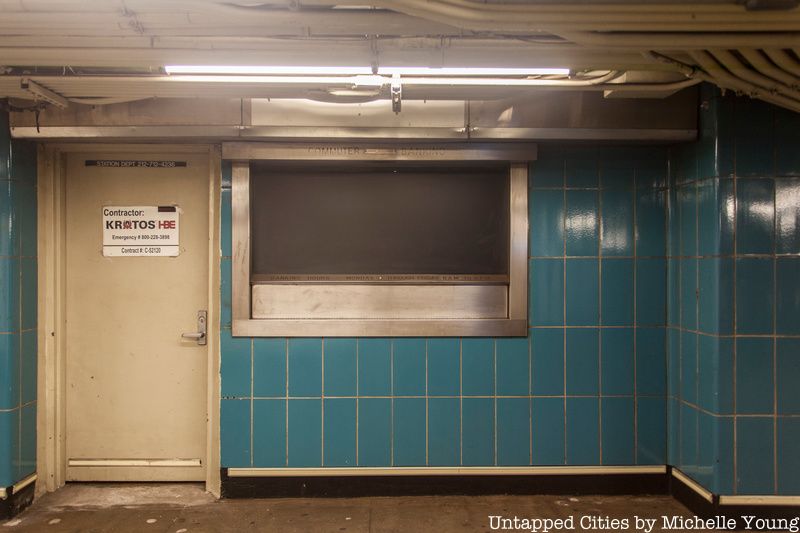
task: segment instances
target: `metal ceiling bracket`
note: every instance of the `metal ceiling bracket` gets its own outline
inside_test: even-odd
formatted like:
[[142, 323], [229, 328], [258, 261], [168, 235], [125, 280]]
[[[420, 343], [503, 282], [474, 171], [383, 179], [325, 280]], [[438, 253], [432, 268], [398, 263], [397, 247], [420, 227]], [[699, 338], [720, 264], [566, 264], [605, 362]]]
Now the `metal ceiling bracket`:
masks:
[[27, 78], [22, 78], [20, 81], [20, 88], [32, 94], [36, 100], [43, 100], [61, 109], [65, 109], [69, 106], [69, 102], [66, 98], [55, 92]]
[[400, 74], [393, 74], [391, 84], [391, 93], [392, 109], [395, 114], [399, 114], [401, 110], [402, 106], [402, 87], [400, 78]]

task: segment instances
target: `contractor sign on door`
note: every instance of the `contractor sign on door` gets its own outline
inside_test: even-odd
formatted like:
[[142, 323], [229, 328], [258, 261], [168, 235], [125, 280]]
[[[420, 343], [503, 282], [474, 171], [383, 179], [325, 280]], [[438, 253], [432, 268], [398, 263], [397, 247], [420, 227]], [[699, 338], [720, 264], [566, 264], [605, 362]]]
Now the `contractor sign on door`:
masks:
[[131, 256], [170, 256], [174, 257], [179, 255], [179, 212], [177, 206], [104, 206], [102, 210], [103, 236], [103, 255], [108, 257]]

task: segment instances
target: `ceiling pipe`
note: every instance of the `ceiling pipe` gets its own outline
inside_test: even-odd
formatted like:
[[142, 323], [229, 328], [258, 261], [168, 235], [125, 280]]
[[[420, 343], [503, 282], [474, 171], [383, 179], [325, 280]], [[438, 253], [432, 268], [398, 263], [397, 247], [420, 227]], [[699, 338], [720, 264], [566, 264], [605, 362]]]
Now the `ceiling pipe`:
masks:
[[720, 48], [734, 49], [745, 48], [770, 48], [800, 47], [800, 32], [791, 32], [762, 34], [749, 32], [745, 33], [699, 33], [695, 34], [679, 33], [640, 33], [610, 34], [587, 32], [558, 32], [559, 35], [579, 45], [614, 48], [632, 48], [644, 51], [656, 49], [673, 50]]
[[731, 52], [727, 50], [709, 50], [708, 52], [723, 66], [733, 75], [754, 85], [759, 86], [771, 93], [779, 94], [798, 101], [800, 104], [800, 92], [758, 73], [746, 65], [737, 57]]
[[796, 100], [775, 94], [771, 94], [761, 87], [752, 84], [735, 76], [722, 67], [710, 54], [704, 51], [695, 51], [690, 53], [691, 56], [716, 85], [739, 92], [746, 94], [754, 98], [758, 99], [792, 110], [796, 112], [800, 112], [800, 103]]
[[772, 48], [763, 50], [766, 54], [776, 65], [795, 76], [800, 77], [800, 62], [791, 57], [789, 53], [781, 49], [773, 49]]
[[800, 79], [786, 71], [776, 66], [772, 63], [763, 55], [761, 51], [752, 49], [741, 49], [739, 51], [746, 60], [757, 70], [763, 74], [788, 86], [796, 90], [800, 87]]

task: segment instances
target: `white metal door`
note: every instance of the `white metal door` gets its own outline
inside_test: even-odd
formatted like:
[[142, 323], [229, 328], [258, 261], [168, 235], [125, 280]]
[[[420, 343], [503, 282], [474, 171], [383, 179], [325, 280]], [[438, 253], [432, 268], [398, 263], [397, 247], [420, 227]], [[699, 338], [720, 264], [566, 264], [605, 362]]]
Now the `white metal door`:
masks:
[[[66, 155], [66, 337], [65, 400], [67, 480], [205, 480], [207, 366], [207, 347], [181, 337], [181, 333], [196, 331], [198, 311], [208, 309], [209, 162], [207, 154], [129, 153], [75, 153]], [[103, 256], [103, 208], [110, 206], [176, 206], [179, 216], [179, 253], [178, 257], [154, 256]]]

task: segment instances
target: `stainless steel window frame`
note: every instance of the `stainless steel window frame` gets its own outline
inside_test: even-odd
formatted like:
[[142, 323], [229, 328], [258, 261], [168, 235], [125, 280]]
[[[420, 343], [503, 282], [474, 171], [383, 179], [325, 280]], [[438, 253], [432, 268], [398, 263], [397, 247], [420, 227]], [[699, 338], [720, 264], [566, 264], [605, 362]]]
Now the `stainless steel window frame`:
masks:
[[[353, 336], [373, 337], [378, 336], [526, 336], [528, 327], [528, 162], [536, 159], [536, 146], [528, 144], [449, 143], [440, 145], [422, 144], [356, 144], [242, 143], [223, 143], [223, 159], [232, 160], [232, 332], [234, 336], [265, 337], [328, 336], [332, 337]], [[251, 305], [252, 294], [250, 264], [250, 160], [316, 161], [325, 160], [369, 161], [506, 161], [510, 163], [509, 205], [510, 209], [510, 249], [507, 317], [502, 318], [457, 318], [439, 319], [409, 318], [389, 319], [311, 318], [253, 319]], [[364, 289], [365, 285], [352, 284], [354, 290]]]

